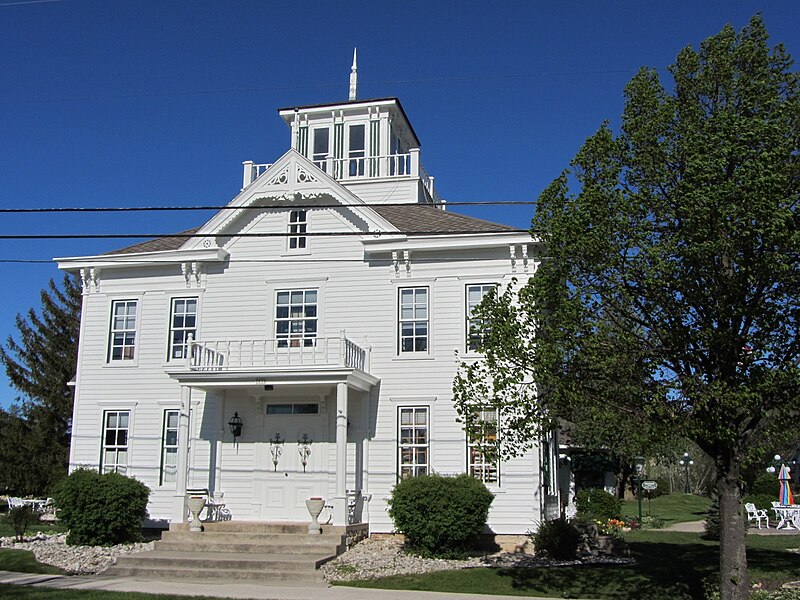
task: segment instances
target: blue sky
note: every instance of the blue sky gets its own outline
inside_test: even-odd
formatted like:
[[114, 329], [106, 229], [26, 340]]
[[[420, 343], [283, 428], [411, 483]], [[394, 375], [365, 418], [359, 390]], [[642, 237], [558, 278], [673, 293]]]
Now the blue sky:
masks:
[[[61, 0], [0, 0], [0, 207], [219, 205], [227, 202], [240, 190], [242, 161], [271, 162], [288, 149], [289, 133], [275, 108], [345, 100], [353, 46], [359, 47], [359, 98], [399, 96], [422, 142], [421, 160], [448, 201], [533, 201], [605, 119], [617, 124], [622, 108], [622, 88], [641, 65], [657, 67], [663, 76], [681, 48], [719, 32], [726, 22], [740, 29], [755, 12], [762, 12], [773, 44], [782, 41], [793, 56], [800, 59], [800, 3], [795, 1], [613, 2], [489, 2], [459, 1], [349, 2]], [[112, 214], [0, 215], [0, 233], [167, 233], [204, 223], [209, 213]], [[0, 340], [15, 334], [14, 315], [38, 304], [39, 290], [59, 274], [54, 264], [0, 264]], [[0, 260], [95, 254], [131, 243], [117, 240], [0, 241]], [[532, 207], [459, 207], [464, 213], [527, 228]], [[17, 396], [0, 375], [0, 405], [6, 405]]]

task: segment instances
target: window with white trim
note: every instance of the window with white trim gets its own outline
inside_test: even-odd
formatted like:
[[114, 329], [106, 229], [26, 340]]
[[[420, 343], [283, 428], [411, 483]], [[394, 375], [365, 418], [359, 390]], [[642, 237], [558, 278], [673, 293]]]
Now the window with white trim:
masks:
[[327, 126], [323, 128], [315, 128], [312, 130], [313, 134], [313, 141], [312, 160], [318, 168], [326, 172], [327, 170], [327, 158], [330, 152], [329, 148], [330, 130]]
[[138, 300], [114, 300], [112, 304], [109, 340], [109, 349], [108, 358], [109, 362], [135, 360], [136, 327]]
[[171, 305], [168, 360], [179, 359], [185, 359], [187, 356], [187, 349], [188, 337], [190, 334], [196, 339], [197, 323], [197, 312], [198, 298], [173, 298]]
[[408, 353], [419, 353], [428, 352], [429, 328], [429, 291], [427, 287], [419, 287], [415, 288], [399, 288], [399, 337], [398, 350], [399, 354]]
[[499, 461], [497, 441], [497, 408], [481, 408], [475, 413], [476, 425], [474, 436], [467, 436], [468, 473], [486, 484], [499, 484]]
[[403, 479], [410, 477], [429, 474], [429, 406], [421, 407], [398, 407], [398, 478]]
[[130, 411], [105, 411], [104, 413], [100, 471], [103, 473], [116, 472], [126, 475], [128, 463], [128, 439], [130, 415]]
[[317, 312], [318, 290], [283, 290], [276, 292], [276, 305], [275, 332], [278, 348], [311, 347], [315, 346], [317, 335]]
[[162, 450], [160, 480], [160, 485], [177, 482], [177, 476], [178, 441], [179, 423], [179, 410], [165, 410], [164, 413], [162, 437]]
[[307, 239], [306, 235], [308, 227], [307, 210], [292, 210], [289, 214], [289, 220], [288, 231], [289, 235], [288, 242], [288, 246], [290, 250], [305, 249], [307, 246]]
[[466, 289], [466, 350], [469, 352], [477, 352], [481, 341], [480, 329], [482, 322], [478, 319], [472, 317], [473, 311], [480, 303], [488, 292], [497, 286], [494, 284], [467, 284]]
[[348, 168], [350, 177], [360, 177], [364, 175], [365, 169], [366, 146], [365, 129], [365, 124], [349, 125], [348, 134]]

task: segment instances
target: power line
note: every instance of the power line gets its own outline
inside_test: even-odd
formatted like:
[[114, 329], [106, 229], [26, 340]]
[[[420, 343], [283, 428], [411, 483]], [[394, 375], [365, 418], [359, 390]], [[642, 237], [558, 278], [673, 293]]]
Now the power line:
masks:
[[[183, 232], [179, 233], [139, 233], [117, 234], [104, 233], [96, 234], [0, 234], [0, 240], [95, 239], [133, 239], [194, 238], [220, 237], [229, 238], [247, 238], [298, 237], [298, 233], [282, 232], [264, 232], [256, 233], [252, 232], [223, 234], [219, 233], [203, 234]], [[497, 228], [480, 231], [470, 230], [428, 231], [317, 231], [301, 233], [299, 237], [308, 237], [391, 236], [401, 235], [416, 236], [442, 236], [488, 234], [523, 233], [528, 230], [502, 229]]]
[[347, 207], [356, 208], [420, 206], [438, 207], [465, 206], [527, 206], [536, 205], [538, 201], [457, 201], [437, 204], [384, 203], [380, 204], [339, 203], [331, 204], [301, 204], [289, 203], [272, 206], [257, 205], [237, 206], [224, 205], [170, 206], [142, 206], [120, 207], [24, 207], [0, 208], [0, 213], [55, 213], [78, 212], [111, 212], [185, 211], [224, 210], [262, 210], [274, 208], [311, 209]]
[[[382, 263], [388, 266], [394, 261], [390, 258], [355, 258], [311, 259], [282, 257], [273, 259], [226, 259], [225, 263], [234, 264], [333, 264], [356, 263], [361, 264]], [[475, 257], [455, 256], [438, 256], [434, 258], [425, 258], [417, 255], [412, 262], [416, 264], [458, 263], [475, 261]], [[0, 258], [0, 264], [55, 264], [53, 259], [15, 259]], [[102, 258], [103, 262], [116, 262], [122, 265], [129, 264], [129, 259], [119, 257], [115, 255], [99, 255], [98, 258]], [[157, 265], [164, 266], [167, 262], [153, 260], [138, 260], [136, 265]]]
[[0, 3], [0, 8], [11, 6], [15, 6], [33, 4], [50, 3], [61, 2], [65, 0], [19, 0], [16, 1]]

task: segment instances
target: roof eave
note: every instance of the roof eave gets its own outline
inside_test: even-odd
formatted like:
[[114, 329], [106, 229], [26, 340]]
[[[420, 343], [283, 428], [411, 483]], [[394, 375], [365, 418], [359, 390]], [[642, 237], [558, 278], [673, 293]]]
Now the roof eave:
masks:
[[172, 264], [184, 262], [223, 262], [229, 255], [228, 251], [222, 248], [202, 248], [198, 249], [161, 251], [125, 254], [102, 255], [53, 258], [57, 263], [58, 268], [67, 271], [74, 271], [83, 268], [115, 268], [139, 266], [151, 266], [157, 264]]

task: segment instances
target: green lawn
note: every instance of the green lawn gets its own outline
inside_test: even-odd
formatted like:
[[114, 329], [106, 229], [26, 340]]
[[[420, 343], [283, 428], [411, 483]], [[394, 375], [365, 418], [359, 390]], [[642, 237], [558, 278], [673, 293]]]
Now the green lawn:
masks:
[[[38, 532], [51, 533], [49, 532], [63, 533], [67, 531], [66, 527], [62, 525], [54, 523], [45, 523], [47, 522], [30, 527], [26, 533], [26, 536], [31, 536]], [[12, 527], [4, 522], [0, 518], [0, 537], [14, 537], [14, 531]]]
[[0, 550], [0, 570], [7, 571], [25, 573], [56, 574], [60, 574], [65, 573], [61, 569], [48, 565], [37, 562], [33, 553], [29, 551], [4, 548]]
[[[643, 515], [651, 515], [661, 517], [667, 526], [675, 523], [693, 521], [704, 520], [711, 501], [705, 497], [688, 494], [670, 494], [649, 500], [643, 497], [642, 504]], [[638, 501], [626, 501], [622, 502], [622, 513], [631, 516], [638, 516]]]
[[[626, 534], [637, 564], [630, 566], [588, 566], [541, 569], [507, 569], [483, 568], [394, 577], [342, 584], [363, 587], [420, 590], [462, 593], [485, 593], [489, 589], [493, 594], [517, 596], [539, 595], [544, 597], [613, 599], [626, 598], [646, 598], [653, 600], [703, 599], [703, 580], [716, 572], [718, 567], [718, 543], [701, 540], [699, 534], [643, 530]], [[762, 582], [766, 589], [776, 589], [782, 582], [797, 579], [800, 571], [800, 554], [788, 553], [786, 548], [800, 548], [800, 535], [794, 536], [749, 536], [747, 540], [751, 582]]]
[[28, 586], [6, 585], [0, 584], [0, 600], [190, 600], [194, 598], [207, 598], [213, 600], [223, 600], [209, 596], [185, 596], [161, 594], [149, 594], [134, 592], [115, 592], [99, 590], [92, 590], [54, 589], [35, 586]]

